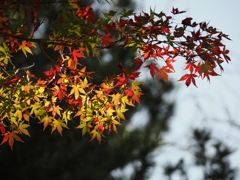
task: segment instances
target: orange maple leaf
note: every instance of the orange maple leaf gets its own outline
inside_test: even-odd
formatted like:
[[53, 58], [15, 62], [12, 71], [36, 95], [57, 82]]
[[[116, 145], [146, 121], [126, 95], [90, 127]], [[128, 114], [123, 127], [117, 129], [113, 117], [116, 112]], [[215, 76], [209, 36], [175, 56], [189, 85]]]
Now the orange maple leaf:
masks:
[[17, 132], [15, 131], [9, 132], [8, 130], [8, 132], [4, 134], [4, 137], [2, 141], [1, 145], [6, 142], [8, 141], [9, 147], [10, 145], [11, 150], [13, 150], [14, 140], [23, 142], [17, 134]]
[[21, 42], [23, 43], [20, 45], [19, 46], [19, 50], [23, 50], [22, 51], [27, 58], [27, 52], [31, 54], [33, 54], [31, 49], [28, 47], [37, 47], [33, 44], [35, 43], [29, 43], [25, 40]]
[[143, 93], [139, 91], [134, 91], [133, 90], [134, 94], [131, 99], [135, 101], [139, 104], [140, 104], [140, 96], [144, 94], [145, 93]]
[[156, 73], [158, 74], [158, 79], [159, 81], [162, 77], [167, 83], [168, 81], [168, 73], [172, 73], [175, 72], [171, 70], [166, 66], [161, 67], [163, 68], [158, 69]]

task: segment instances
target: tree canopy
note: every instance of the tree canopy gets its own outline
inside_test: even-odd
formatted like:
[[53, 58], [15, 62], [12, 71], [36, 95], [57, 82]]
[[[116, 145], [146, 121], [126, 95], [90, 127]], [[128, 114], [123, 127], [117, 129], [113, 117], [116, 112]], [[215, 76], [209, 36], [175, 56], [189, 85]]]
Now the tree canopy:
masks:
[[[79, 119], [79, 123], [76, 128], [81, 129], [83, 135], [87, 133], [91, 135], [91, 140], [96, 139], [100, 142], [106, 131], [117, 131], [117, 125], [121, 125], [121, 120], [125, 120], [124, 112], [128, 111], [128, 107], [140, 102], [140, 97], [144, 94], [137, 79], [141, 75], [141, 68], [148, 68], [152, 78], [168, 80], [168, 75], [175, 72], [174, 64], [180, 56], [187, 72], [178, 81], [184, 81], [187, 87], [191, 84], [196, 86], [196, 78], [206, 79], [210, 81], [210, 77], [219, 75], [216, 70], [223, 70], [222, 63], [230, 61], [226, 47], [222, 41], [229, 37], [206, 22], [196, 23], [189, 16], [180, 22], [175, 22], [176, 16], [186, 12], [173, 8], [170, 16], [162, 12], [154, 12], [151, 8], [149, 13], [143, 12], [139, 14], [127, 9], [113, 10], [102, 13], [101, 17], [97, 16], [91, 4], [80, 6], [81, 0], [60, 0], [56, 1], [32, 0], [2, 0], [0, 4], [0, 84], [0, 132], [3, 136], [2, 144], [6, 142], [13, 148], [14, 141], [22, 141], [20, 134], [30, 136], [28, 129], [31, 119], [37, 119], [39, 123], [43, 124], [43, 129], [51, 126], [51, 132], [57, 131], [62, 135], [63, 128], [69, 128], [68, 123], [73, 119]], [[96, 72], [88, 71], [88, 67], [82, 65], [81, 60], [93, 56], [98, 57], [99, 61], [90, 63], [98, 63], [101, 69], [101, 53], [104, 49], [109, 50], [123, 47], [132, 50], [134, 57], [127, 67], [120, 62], [115, 65], [121, 70], [119, 74], [113, 74], [107, 77], [99, 77]], [[30, 70], [36, 65], [35, 59], [38, 50], [47, 57], [49, 66], [42, 72], [35, 73]], [[19, 54], [23, 54], [25, 59], [33, 57], [31, 65], [21, 65], [21, 59]], [[40, 36], [43, 30], [49, 32], [47, 37]], [[106, 2], [111, 6], [111, 2], [98, 0], [98, 4]], [[55, 52], [54, 56], [50, 56], [48, 52]], [[95, 83], [96, 79], [100, 79], [102, 83]], [[50, 19], [45, 17], [53, 13]]]

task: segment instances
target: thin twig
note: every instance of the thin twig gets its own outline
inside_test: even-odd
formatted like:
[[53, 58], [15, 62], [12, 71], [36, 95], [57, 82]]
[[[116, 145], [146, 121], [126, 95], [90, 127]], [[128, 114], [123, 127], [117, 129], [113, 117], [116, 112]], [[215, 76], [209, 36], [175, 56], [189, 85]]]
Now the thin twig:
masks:
[[44, 50], [41, 44], [42, 43], [38, 43], [39, 46], [41, 50], [48, 59], [55, 64], [60, 65], [58, 63], [53, 60], [53, 59], [48, 56], [48, 55]]

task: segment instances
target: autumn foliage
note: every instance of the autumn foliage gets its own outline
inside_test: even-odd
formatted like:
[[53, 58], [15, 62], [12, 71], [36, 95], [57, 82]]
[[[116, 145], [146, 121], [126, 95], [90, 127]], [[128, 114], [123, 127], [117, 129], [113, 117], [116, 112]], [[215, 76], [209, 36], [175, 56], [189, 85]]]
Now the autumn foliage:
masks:
[[[80, 0], [61, 0], [57, 1], [27, 0], [22, 1], [14, 0], [1, 0], [0, 5], [0, 100], [0, 132], [3, 137], [1, 145], [7, 141], [12, 149], [15, 141], [22, 141], [20, 135], [30, 135], [27, 129], [31, 124], [31, 119], [37, 119], [44, 129], [50, 126], [52, 132], [57, 131], [62, 135], [63, 128], [68, 128], [68, 123], [74, 118], [79, 120], [78, 128], [82, 130], [82, 135], [87, 133], [91, 135], [91, 140], [96, 138], [100, 143], [104, 133], [108, 131], [117, 131], [117, 125], [121, 125], [121, 120], [125, 120], [124, 112], [128, 111], [128, 107], [140, 102], [140, 97], [144, 94], [139, 86], [142, 83], [137, 81], [141, 68], [148, 68], [152, 78], [168, 80], [169, 73], [175, 73], [174, 63], [178, 60], [183, 62], [185, 73], [178, 81], [184, 81], [187, 86], [191, 84], [196, 86], [196, 78], [200, 78], [210, 80], [211, 76], [218, 76], [216, 69], [223, 70], [222, 63], [231, 61], [222, 39], [229, 39], [225, 34], [210, 26], [206, 22], [196, 23], [189, 17], [180, 22], [174, 23], [175, 16], [186, 12], [173, 8], [170, 17], [162, 12], [158, 13], [151, 10], [147, 13], [143, 12], [138, 14], [125, 10], [104, 12], [102, 19], [96, 16], [90, 4], [84, 7], [79, 6]], [[101, 59], [100, 53], [103, 49], [122, 48], [131, 48], [136, 57], [132, 62], [131, 68], [125, 68], [121, 63], [116, 64], [123, 73], [104, 78], [101, 84], [94, 84], [93, 79], [97, 77], [94, 72], [89, 72], [86, 67], [82, 66], [80, 60], [93, 55]], [[10, 59], [21, 52], [27, 57], [32, 56], [34, 47], [40, 49], [49, 60], [51, 67], [46, 71], [42, 72], [43, 76], [39, 78], [31, 71], [31, 67], [16, 68]], [[45, 26], [50, 34], [47, 39], [35, 38], [35, 34], [46, 22], [42, 15], [47, 12], [57, 12], [57, 17]], [[50, 58], [43, 47], [43, 44], [51, 50], [60, 53], [54, 59]], [[18, 74], [19, 70], [25, 71], [24, 77]], [[105, 1], [110, 5], [110, 1]]]

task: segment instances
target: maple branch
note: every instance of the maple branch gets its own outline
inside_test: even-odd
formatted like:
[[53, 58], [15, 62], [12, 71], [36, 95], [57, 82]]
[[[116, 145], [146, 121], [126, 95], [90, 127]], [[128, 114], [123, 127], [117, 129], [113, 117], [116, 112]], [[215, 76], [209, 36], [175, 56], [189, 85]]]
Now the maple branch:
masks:
[[[48, 39], [36, 39], [24, 37], [17, 35], [7, 33], [0, 31], [0, 35], [1, 33], [2, 35], [10, 37], [21, 40], [25, 40], [29, 42], [34, 42], [38, 44], [48, 44], [48, 45], [50, 44], [63, 46], [77, 48], [81, 47], [82, 46], [75, 44], [77, 43], [73, 44], [68, 44], [68, 41], [64, 41], [62, 42], [67, 42], [65, 43], [54, 42], [57, 41], [61, 41], [63, 40], [57, 40], [53, 41]], [[114, 43], [108, 46], [98, 46], [97, 49], [106, 49], [113, 48], [124, 47], [125, 45], [112, 46], [119, 42], [119, 41], [120, 40], [116, 41], [116, 43]]]
[[3, 70], [8, 76], [9, 78], [10, 75], [4, 68], [0, 67], [2, 71]]
[[[79, 46], [71, 44], [63, 43], [54, 42], [54, 41], [52, 42], [51, 40], [47, 39], [36, 39], [24, 37], [17, 35], [7, 33], [3, 32], [0, 32], [0, 34], [4, 35], [5, 36], [11, 37], [16, 39], [29, 41], [31, 42], [35, 42], [39, 44], [39, 43], [46, 44], [62, 45], [63, 46], [79, 47]], [[56, 41], [60, 41], [62, 40], [58, 40]]]
[[41, 44], [42, 43], [38, 43], [40, 48], [43, 53], [49, 60], [55, 64], [60, 65], [58, 63], [53, 60], [53, 59], [48, 56], [48, 55], [44, 50]]

